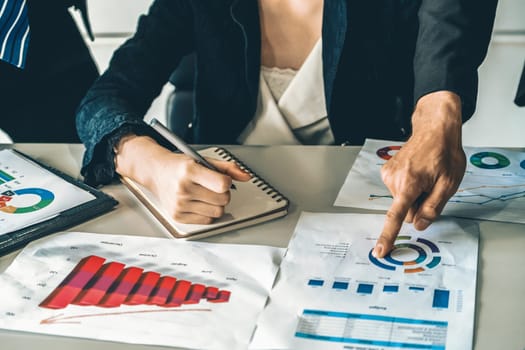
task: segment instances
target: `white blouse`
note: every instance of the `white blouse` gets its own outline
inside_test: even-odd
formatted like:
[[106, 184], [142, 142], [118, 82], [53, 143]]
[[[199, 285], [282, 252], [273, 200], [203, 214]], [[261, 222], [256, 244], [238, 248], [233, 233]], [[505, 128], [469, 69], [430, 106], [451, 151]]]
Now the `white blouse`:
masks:
[[13, 143], [13, 142], [11, 138], [6, 132], [1, 129], [0, 130], [0, 144], [9, 144]]
[[333, 144], [334, 140], [327, 116], [325, 101], [322, 65], [322, 44], [320, 38], [299, 70], [261, 67], [260, 83], [256, 114], [254, 118], [240, 135], [238, 141], [242, 144], [286, 144], [290, 145], [297, 144]]

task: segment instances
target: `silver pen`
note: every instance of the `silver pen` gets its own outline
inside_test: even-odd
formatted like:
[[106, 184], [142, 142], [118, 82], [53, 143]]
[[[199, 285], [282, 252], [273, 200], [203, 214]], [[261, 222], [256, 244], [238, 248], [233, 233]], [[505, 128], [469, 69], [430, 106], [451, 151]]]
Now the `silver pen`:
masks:
[[[196, 151], [190, 146], [181, 138], [171, 131], [158, 120], [156, 118], [152, 118], [149, 125], [161, 135], [178, 149], [186, 155], [190, 157], [200, 164], [211, 170], [221, 173], [223, 173], [213, 165], [210, 163]], [[231, 189], [236, 189], [235, 185], [232, 182]]]

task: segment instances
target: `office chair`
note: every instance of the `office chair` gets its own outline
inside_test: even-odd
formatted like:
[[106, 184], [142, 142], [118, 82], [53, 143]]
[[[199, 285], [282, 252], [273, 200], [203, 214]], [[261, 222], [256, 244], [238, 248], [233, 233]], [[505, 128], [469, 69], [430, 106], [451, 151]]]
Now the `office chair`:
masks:
[[194, 88], [195, 66], [195, 56], [191, 54], [182, 59], [180, 64], [170, 77], [169, 81], [175, 86], [174, 91], [168, 96], [167, 103], [167, 127], [187, 142], [192, 143], [192, 125], [194, 113]]
[[525, 107], [525, 63], [522, 71], [521, 76], [521, 77], [516, 94], [515, 100], [514, 101], [517, 106]]

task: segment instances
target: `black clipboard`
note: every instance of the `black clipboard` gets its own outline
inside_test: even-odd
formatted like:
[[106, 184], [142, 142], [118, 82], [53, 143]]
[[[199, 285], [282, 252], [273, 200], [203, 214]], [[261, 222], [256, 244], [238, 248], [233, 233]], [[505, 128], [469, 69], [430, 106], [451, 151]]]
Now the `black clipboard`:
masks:
[[10, 147], [0, 147], [0, 150], [5, 149], [9, 149], [24, 158], [77, 187], [93, 195], [95, 198], [89, 201], [61, 212], [59, 214], [48, 219], [14, 231], [0, 235], [0, 257], [21, 248], [30, 242], [40, 238], [66, 229], [94, 218], [110, 211], [118, 204], [118, 201], [109, 195], [86, 184], [66, 174], [55, 168], [36, 160], [25, 154]]

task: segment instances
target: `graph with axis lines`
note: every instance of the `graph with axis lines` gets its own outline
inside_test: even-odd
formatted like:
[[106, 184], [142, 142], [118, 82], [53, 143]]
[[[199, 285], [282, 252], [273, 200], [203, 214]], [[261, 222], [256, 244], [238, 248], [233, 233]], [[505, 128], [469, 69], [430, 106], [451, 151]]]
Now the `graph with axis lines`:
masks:
[[263, 246], [218, 244], [198, 242], [184, 242], [163, 238], [71, 232], [51, 236], [28, 245], [0, 277], [2, 296], [0, 303], [0, 328], [12, 330], [140, 344], [171, 346], [195, 349], [246, 349], [258, 316], [264, 306], [284, 251], [280, 248]]
[[[467, 159], [467, 168], [458, 190], [450, 199], [443, 210], [443, 214], [460, 217], [520, 223], [525, 223], [525, 216], [521, 214], [525, 211], [525, 151], [518, 149], [464, 147]], [[394, 156], [402, 147], [402, 143], [389, 141], [375, 140], [366, 140], [340, 191], [334, 204], [338, 206], [355, 207], [369, 209], [388, 210], [392, 202], [392, 197], [381, 178], [380, 172], [381, 166]]]
[[220, 290], [219, 288], [189, 281], [171, 276], [163, 276], [159, 273], [154, 271], [146, 271], [142, 268], [133, 266], [126, 267], [122, 262], [106, 262], [105, 258], [96, 255], [92, 255], [82, 259], [59, 285], [38, 306], [51, 309], [62, 309], [71, 304], [86, 306], [93, 306], [109, 308], [115, 308], [124, 305], [153, 305], [165, 307], [179, 307], [184, 304], [198, 304], [203, 299], [212, 303], [219, 303], [228, 302], [231, 293], [227, 290]]
[[417, 231], [409, 224], [404, 224], [391, 252], [382, 258], [376, 258], [371, 253], [383, 225], [384, 214], [303, 213], [300, 218], [279, 271], [279, 277], [270, 295], [268, 305], [260, 316], [250, 349], [297, 349], [320, 350], [365, 349], [369, 350], [406, 349], [462, 350], [471, 348], [474, 318], [479, 233], [478, 224], [473, 220], [464, 220], [448, 217], [436, 222], [424, 232]]

